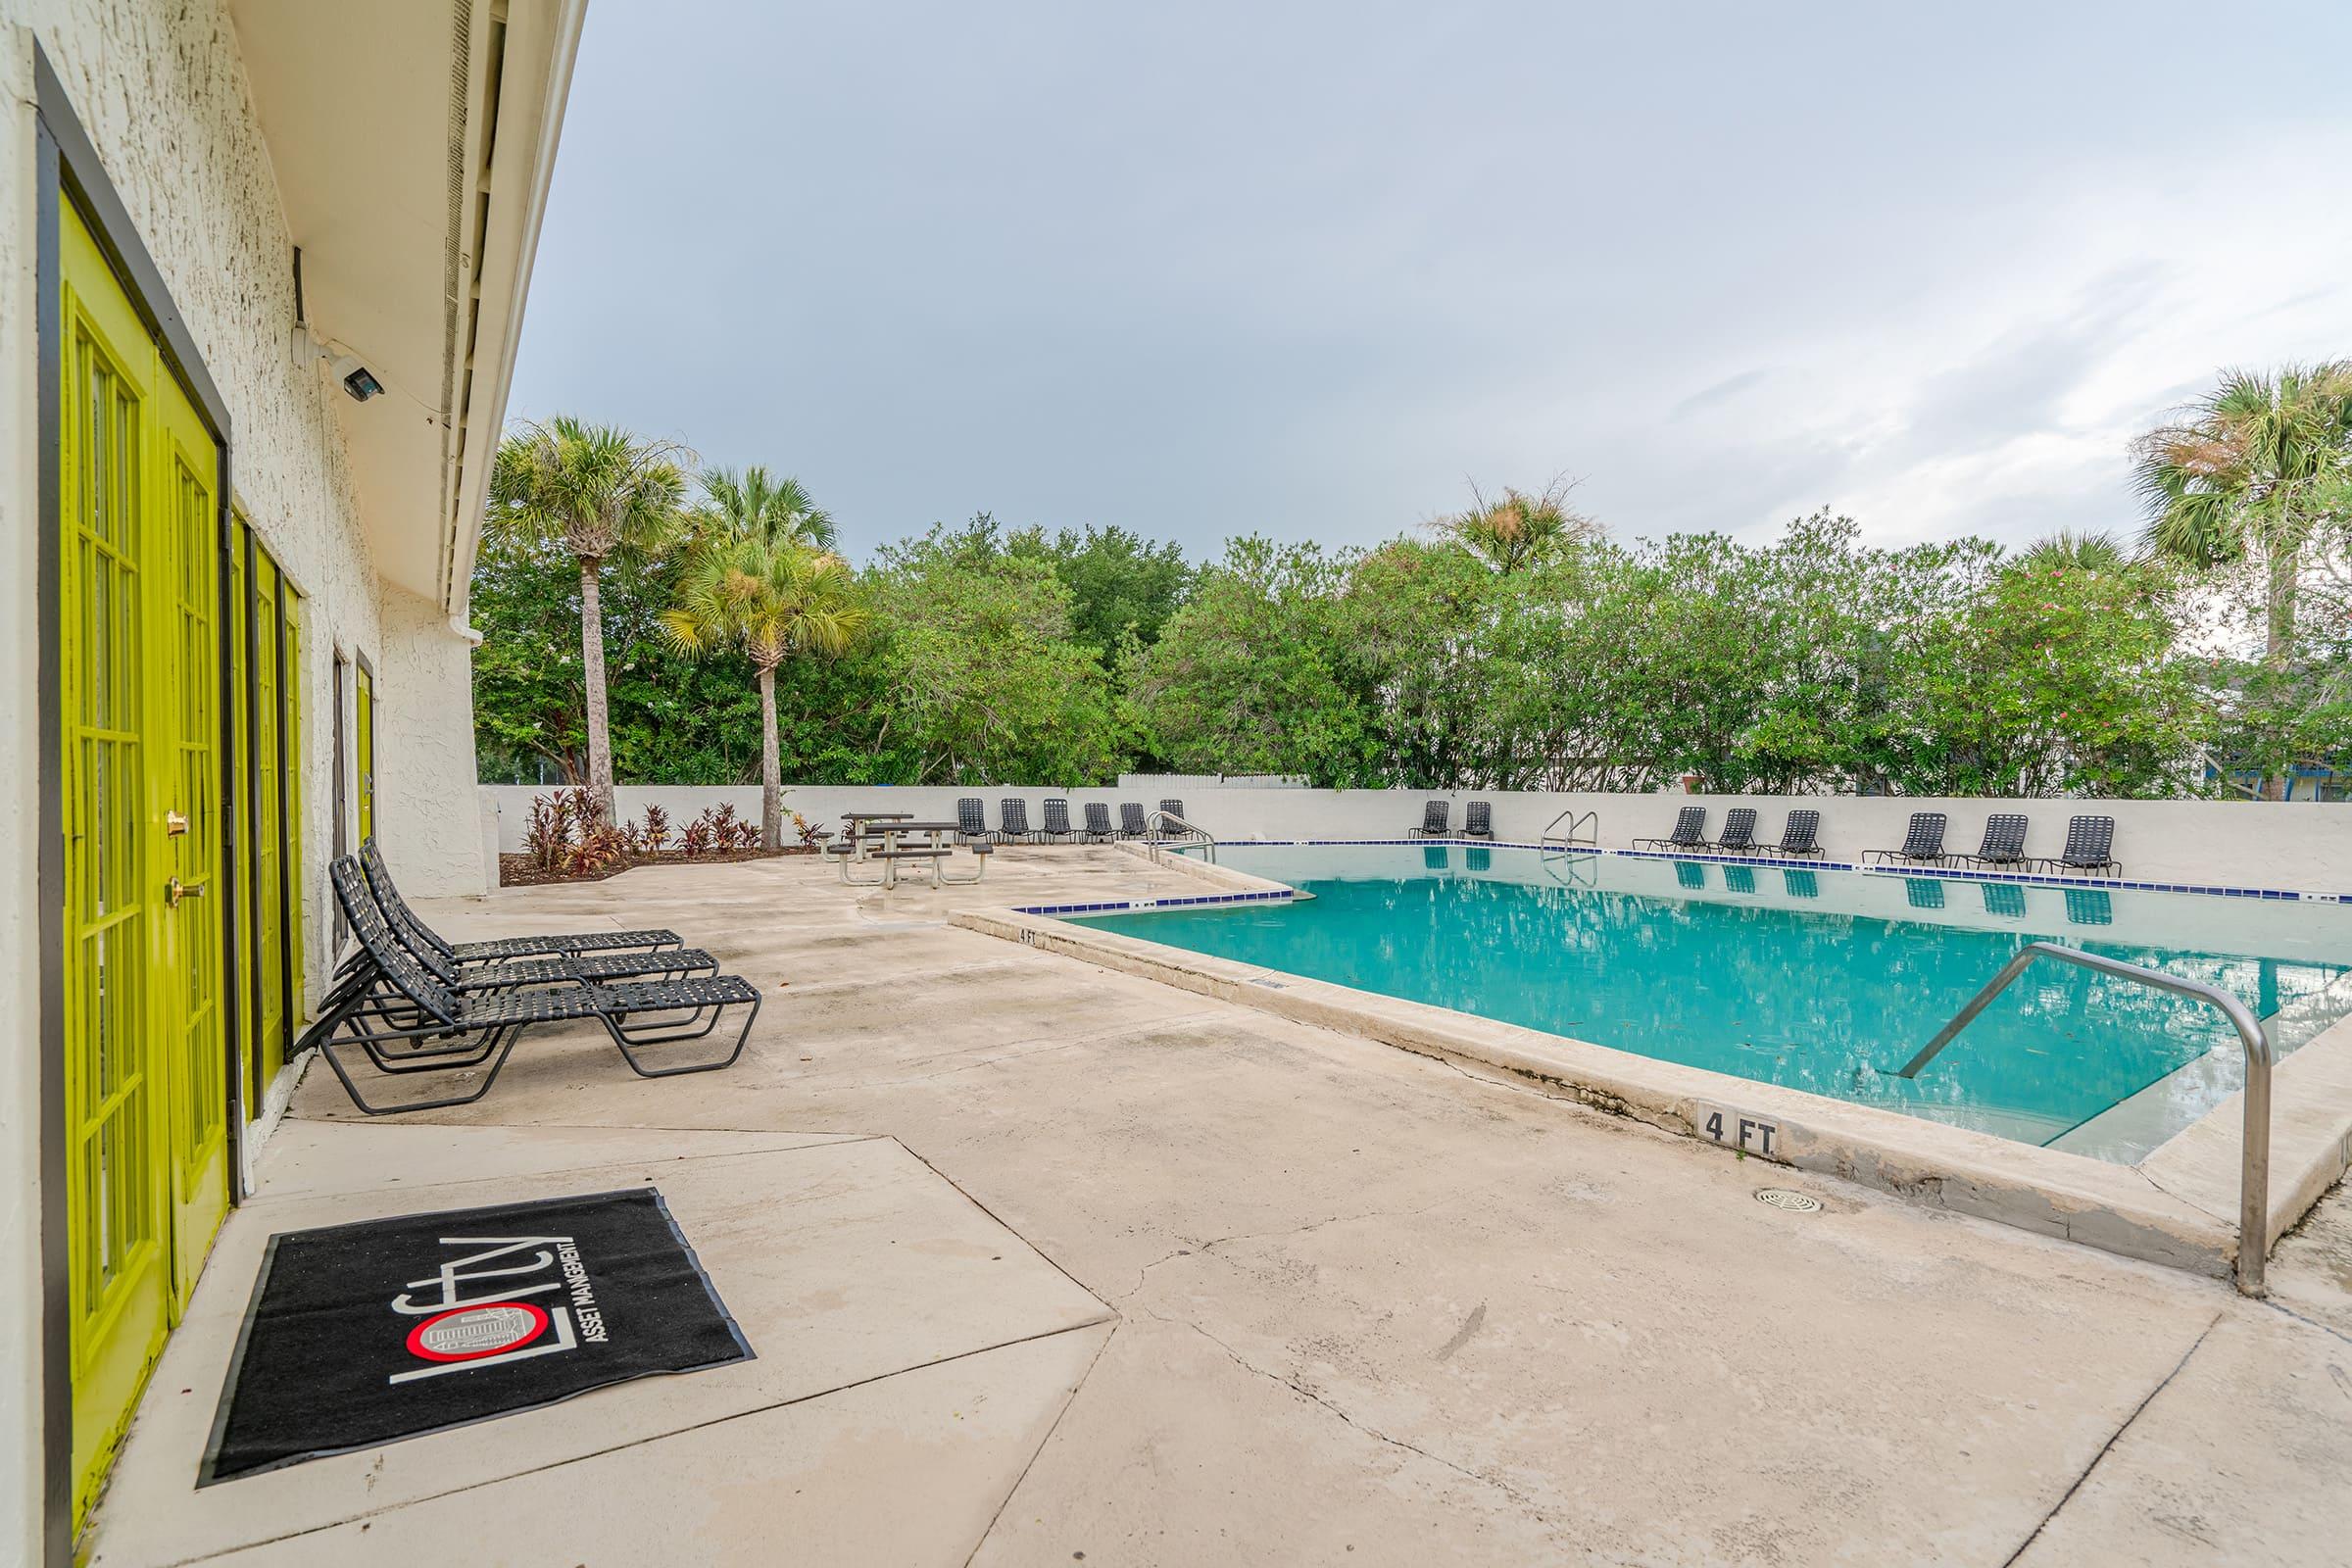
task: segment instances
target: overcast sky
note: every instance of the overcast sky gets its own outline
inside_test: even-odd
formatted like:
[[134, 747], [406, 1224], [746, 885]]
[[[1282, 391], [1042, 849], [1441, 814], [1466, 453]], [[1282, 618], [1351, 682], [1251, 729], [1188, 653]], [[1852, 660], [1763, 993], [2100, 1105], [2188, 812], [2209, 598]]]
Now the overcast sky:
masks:
[[2352, 5], [775, 5], [757, 0], [592, 0], [535, 276], [511, 414], [574, 413], [686, 440], [711, 463], [764, 462], [800, 476], [839, 519], [852, 552], [986, 509], [1007, 523], [1117, 523], [1207, 553], [1241, 531], [1339, 544], [1378, 541], [1495, 488], [1582, 475], [1577, 501], [1626, 538], [1714, 527], [1756, 539], [1818, 505], [1849, 513], [1880, 542], [2133, 525], [2128, 440], [2229, 365], [2352, 355]]

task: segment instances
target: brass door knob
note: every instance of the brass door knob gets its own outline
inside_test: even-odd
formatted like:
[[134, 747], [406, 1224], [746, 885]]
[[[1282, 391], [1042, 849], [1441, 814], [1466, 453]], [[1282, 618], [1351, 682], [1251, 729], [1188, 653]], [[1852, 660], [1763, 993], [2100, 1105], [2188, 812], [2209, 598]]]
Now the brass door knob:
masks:
[[174, 874], [168, 882], [166, 893], [167, 906], [175, 907], [183, 899], [203, 896], [206, 890], [204, 885], [185, 886]]
[[170, 809], [166, 811], [165, 826], [167, 836], [178, 836], [186, 834], [189, 827], [189, 819], [186, 814], [175, 809]]

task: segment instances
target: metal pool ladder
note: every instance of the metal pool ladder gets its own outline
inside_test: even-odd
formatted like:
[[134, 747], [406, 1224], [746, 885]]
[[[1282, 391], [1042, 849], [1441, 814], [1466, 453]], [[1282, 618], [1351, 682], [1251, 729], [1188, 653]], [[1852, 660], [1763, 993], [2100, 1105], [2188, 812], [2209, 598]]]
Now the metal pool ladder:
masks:
[[2027, 944], [1897, 1074], [1912, 1079], [2037, 958], [2046, 957], [2209, 1003], [2227, 1015], [2239, 1037], [2246, 1058], [2236, 1283], [2241, 1295], [2266, 1296], [2273, 1048], [2253, 1013], [2236, 996], [2214, 986], [2174, 976], [2159, 970], [2047, 942]]
[[1172, 846], [1200, 846], [1207, 863], [1215, 864], [1217, 843], [1212, 836], [1176, 813], [1154, 808], [1147, 814], [1147, 851], [1153, 864], [1161, 863], [1165, 851]]
[[1576, 811], [1573, 807], [1556, 815], [1539, 838], [1542, 849], [1552, 851], [1583, 848], [1597, 848], [1597, 810]]

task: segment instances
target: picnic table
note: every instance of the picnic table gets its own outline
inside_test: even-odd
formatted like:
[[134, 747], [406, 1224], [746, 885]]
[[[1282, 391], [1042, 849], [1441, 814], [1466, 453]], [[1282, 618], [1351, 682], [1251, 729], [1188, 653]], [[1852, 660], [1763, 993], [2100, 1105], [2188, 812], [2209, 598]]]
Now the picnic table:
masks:
[[[933, 887], [970, 884], [982, 879], [991, 846], [971, 846], [978, 868], [969, 876], [948, 876], [944, 864], [956, 853], [952, 838], [960, 832], [960, 824], [953, 821], [916, 822], [908, 812], [844, 814], [858, 817], [850, 840], [836, 848], [835, 860], [843, 883], [854, 886], [896, 887], [902, 864], [928, 863]], [[871, 880], [852, 876], [850, 865], [869, 861], [882, 862], [882, 876]]]

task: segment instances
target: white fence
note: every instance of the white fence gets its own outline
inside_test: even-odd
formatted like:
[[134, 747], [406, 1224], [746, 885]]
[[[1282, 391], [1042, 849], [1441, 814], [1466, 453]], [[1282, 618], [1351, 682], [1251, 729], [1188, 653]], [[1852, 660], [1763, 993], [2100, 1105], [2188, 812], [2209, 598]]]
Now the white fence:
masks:
[[[1097, 789], [840, 786], [788, 787], [785, 807], [836, 830], [844, 810], [906, 810], [927, 819], [954, 819], [958, 799], [979, 798], [993, 826], [1006, 798], [1025, 800], [1031, 824], [1041, 824], [1043, 801], [1068, 799], [1075, 821], [1087, 802], [1136, 801], [1150, 809], [1164, 796], [1182, 799], [1186, 817], [1221, 840], [1400, 837], [1421, 823], [1425, 800], [1446, 799], [1457, 824], [1468, 800], [1490, 801], [1496, 834], [1502, 840], [1533, 842], [1563, 812], [1594, 811], [1601, 845], [1623, 848], [1636, 838], [1668, 833], [1678, 807], [1703, 805], [1713, 830], [1732, 807], [1757, 808], [1759, 840], [1777, 839], [1789, 808], [1822, 811], [1821, 840], [1829, 859], [1858, 859], [1864, 851], [1899, 846], [1911, 811], [1943, 810], [1950, 816], [1947, 849], [1976, 849], [1988, 813], [2018, 810], [2031, 818], [2030, 855], [2056, 855], [2063, 846], [2068, 816], [2089, 811], [2117, 818], [2115, 852], [2130, 880], [2352, 895], [2352, 807], [2314, 803], [2094, 801], [1501, 792], [1343, 791], [1172, 784], [1168, 787]], [[757, 822], [761, 799], [756, 786], [710, 788], [622, 786], [616, 805], [624, 818], [638, 818], [647, 803], [661, 804], [676, 826], [723, 800]], [[501, 851], [520, 851], [531, 796], [549, 792], [521, 786], [483, 786], [485, 813], [494, 812]]]

